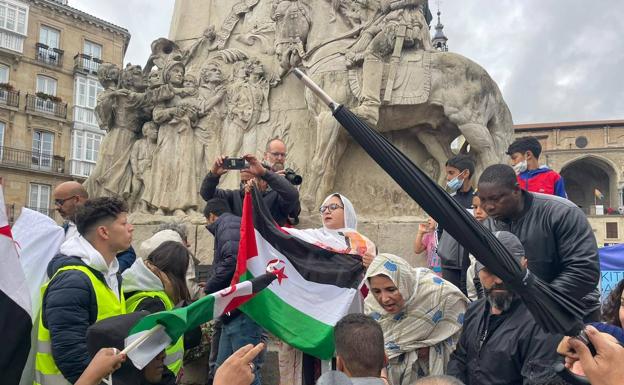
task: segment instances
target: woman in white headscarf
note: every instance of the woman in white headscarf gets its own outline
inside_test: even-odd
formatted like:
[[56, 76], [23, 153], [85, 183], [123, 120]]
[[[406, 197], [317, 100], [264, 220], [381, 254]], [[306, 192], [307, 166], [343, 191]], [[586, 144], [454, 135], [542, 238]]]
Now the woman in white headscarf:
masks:
[[413, 268], [402, 258], [389, 254], [380, 254], [373, 260], [366, 273], [370, 289], [370, 293], [365, 300], [365, 313], [378, 321], [384, 333], [385, 349], [388, 360], [388, 378], [393, 385], [412, 385], [419, 377], [444, 374], [450, 356], [459, 338], [468, 301], [458, 288], [434, 274], [431, 270], [424, 268]]
[[323, 227], [315, 229], [302, 229], [284, 228], [284, 230], [297, 237], [309, 243], [315, 244], [320, 247], [342, 253], [352, 254], [360, 256], [365, 267], [368, 267], [376, 254], [376, 246], [372, 241], [357, 231], [357, 218], [355, 210], [349, 199], [338, 193], [332, 193], [323, 202], [319, 210], [321, 215]]
[[[304, 241], [335, 252], [356, 255], [360, 257], [364, 266], [367, 268], [376, 255], [376, 248], [373, 242], [357, 231], [357, 217], [353, 206], [349, 199], [339, 193], [333, 193], [324, 200], [319, 210], [321, 215], [323, 227], [314, 229], [305, 229], [283, 228], [283, 230]], [[278, 345], [279, 354], [280, 384], [302, 385], [302, 352], [295, 349], [280, 341]], [[361, 312], [362, 306], [361, 300], [354, 302], [353, 310]]]

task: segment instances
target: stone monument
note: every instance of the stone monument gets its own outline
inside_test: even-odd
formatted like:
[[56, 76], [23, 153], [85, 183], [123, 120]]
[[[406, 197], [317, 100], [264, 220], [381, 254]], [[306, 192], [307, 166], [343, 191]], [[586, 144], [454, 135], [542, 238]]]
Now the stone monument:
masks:
[[[328, 193], [336, 191], [350, 197], [360, 218], [360, 230], [376, 242], [382, 251], [393, 252], [413, 260], [412, 243], [418, 221], [424, 220], [424, 213], [349, 137], [320, 102], [288, 73], [295, 66], [303, 69], [336, 100], [352, 108], [438, 181], [443, 182], [445, 161], [453, 155], [451, 143], [461, 136], [467, 141], [461, 148], [474, 156], [479, 171], [491, 163], [503, 161], [505, 151], [512, 138], [512, 118], [498, 87], [483, 68], [461, 55], [433, 50], [429, 34], [430, 11], [426, 0], [237, 0], [230, 2], [215, 0], [176, 0], [169, 39], [162, 38], [152, 42], [151, 55], [143, 68], [130, 65], [122, 71], [111, 65], [102, 65], [99, 76], [105, 90], [98, 98], [97, 114], [101, 127], [107, 131], [95, 172], [85, 183], [91, 195], [120, 195], [132, 201], [137, 240], [145, 238], [153, 225], [161, 221], [184, 220], [193, 225], [196, 256], [210, 260], [210, 238], [201, 224], [203, 203], [198, 193], [201, 182], [216, 155], [238, 156], [249, 152], [261, 155], [268, 140], [279, 136], [289, 145], [286, 165], [305, 177], [301, 189], [304, 212], [302, 226], [318, 226], [317, 206]], [[238, 187], [237, 175], [233, 173], [221, 183], [230, 188]]]

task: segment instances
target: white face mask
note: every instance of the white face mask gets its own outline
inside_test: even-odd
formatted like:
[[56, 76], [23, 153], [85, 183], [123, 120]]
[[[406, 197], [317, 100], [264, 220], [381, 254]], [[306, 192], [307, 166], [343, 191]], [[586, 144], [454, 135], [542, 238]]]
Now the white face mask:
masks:
[[525, 160], [522, 161], [517, 163], [518, 164], [513, 165], [513, 168], [517, 175], [527, 170], [527, 161]]

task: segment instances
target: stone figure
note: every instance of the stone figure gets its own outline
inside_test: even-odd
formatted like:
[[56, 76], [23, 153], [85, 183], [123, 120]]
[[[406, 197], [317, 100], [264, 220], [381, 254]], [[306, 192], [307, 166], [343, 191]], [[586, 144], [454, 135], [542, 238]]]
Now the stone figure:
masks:
[[148, 78], [148, 89], [146, 92], [146, 97], [149, 101], [151, 105], [155, 105], [162, 102], [169, 100], [174, 96], [175, 92], [172, 86], [164, 82], [162, 70], [158, 69], [154, 69], [149, 72]]
[[182, 215], [186, 212], [191, 215], [197, 207], [197, 192], [196, 171], [194, 155], [194, 140], [193, 127], [198, 117], [197, 108], [189, 103], [185, 103], [179, 94], [183, 87], [185, 71], [184, 65], [180, 62], [174, 61], [166, 65], [162, 70], [164, 83], [174, 88], [174, 95], [170, 100], [164, 101], [155, 106], [153, 112], [153, 121], [159, 125], [158, 142], [152, 165], [151, 180], [151, 188], [144, 193], [144, 199], [152, 206], [157, 208], [156, 214], [160, 215], [169, 214]]
[[221, 137], [222, 151], [225, 155], [234, 155], [244, 153], [254, 153], [256, 149], [256, 125], [269, 121], [270, 115], [268, 103], [270, 84], [263, 65], [256, 59], [251, 59], [240, 64], [235, 71], [236, 77], [229, 86], [229, 90], [227, 94], [227, 117]]
[[149, 208], [148, 203], [142, 199], [142, 195], [146, 192], [149, 194], [151, 179], [150, 177], [154, 153], [156, 149], [158, 137], [158, 126], [154, 121], [145, 122], [142, 128], [143, 137], [135, 142], [132, 148], [130, 161], [132, 170], [132, 198], [139, 210], [144, 213], [149, 213]]
[[280, 77], [284, 75], [289, 69], [298, 65], [305, 54], [305, 46], [311, 22], [307, 5], [300, 0], [273, 0], [271, 18], [276, 22], [275, 41], [275, 52], [282, 70]]
[[[97, 164], [90, 177], [84, 182], [90, 196], [120, 196], [127, 199], [131, 194], [132, 171], [130, 163], [130, 156], [132, 147], [143, 124], [148, 118], [151, 108], [144, 92], [146, 85], [140, 66], [128, 64], [121, 74], [120, 90], [112, 90], [110, 81], [106, 82], [109, 89], [98, 95], [98, 106], [95, 111], [99, 122], [104, 123], [102, 128], [108, 131], [101, 144]], [[105, 79], [111, 76], [110, 71], [115, 71], [115, 67], [106, 66], [99, 68], [102, 74], [99, 78]]]
[[108, 63], [104, 63], [100, 65], [98, 72], [98, 79], [104, 90], [98, 95], [95, 109], [95, 113], [98, 124], [102, 130], [107, 131], [114, 125], [114, 119], [113, 109], [115, 105], [115, 96], [128, 94], [126, 90], [118, 90], [118, 87], [121, 73], [116, 64]]
[[230, 37], [235, 26], [244, 15], [252, 10], [259, 2], [259, 0], [241, 0], [234, 4], [229, 14], [225, 19], [220, 30], [217, 34], [215, 41], [216, 47], [220, 50], [224, 48]]
[[[379, 117], [380, 95], [384, 65], [383, 60], [392, 54], [398, 59], [403, 48], [413, 48], [425, 50], [433, 50], [429, 33], [429, 28], [423, 12], [428, 0], [382, 0], [380, 12], [376, 14], [371, 23], [362, 30], [358, 40], [347, 53], [346, 58], [349, 66], [355, 66], [364, 61], [363, 68], [363, 81], [360, 104], [353, 112], [366, 120], [373, 125], [376, 125]], [[389, 73], [388, 82], [394, 82]]]
[[[353, 40], [353, 26], [342, 18], [335, 18], [331, 37], [318, 30], [316, 20], [323, 20], [327, 15], [312, 14], [312, 26], [308, 38], [308, 54], [306, 58], [308, 75], [338, 102], [352, 108], [361, 104], [373, 107], [368, 112], [355, 108], [355, 112], [375, 123], [378, 130], [384, 132], [410, 131], [419, 128], [418, 139], [426, 141], [432, 140], [437, 146], [425, 146], [439, 163], [450, 145], [449, 139], [464, 134], [477, 161], [477, 170], [481, 170], [487, 165], [504, 161], [503, 155], [512, 137], [512, 117], [496, 84], [483, 68], [462, 56], [448, 52], [429, 51], [424, 38], [417, 34], [415, 28], [422, 24], [421, 33], [427, 28], [426, 20], [422, 12], [424, 1], [408, 0], [385, 2], [384, 11], [371, 13], [379, 15], [362, 24], [360, 36]], [[305, 90], [305, 100], [316, 121], [316, 142], [312, 159], [308, 166], [303, 187], [303, 203], [311, 210], [333, 189], [337, 166], [347, 146], [346, 132], [332, 117], [330, 112], [309, 90]], [[382, 74], [391, 73], [394, 69], [396, 75], [392, 87], [393, 97], [381, 104]], [[362, 58], [370, 60], [373, 66], [365, 64], [362, 68], [348, 66], [363, 49]], [[425, 91], [417, 98], [402, 97], [420, 86]], [[362, 78], [361, 95], [355, 92]], [[384, 56], [392, 52], [391, 60]], [[414, 86], [415, 79], [421, 82]], [[360, 5], [368, 2], [356, 1]]]
[[216, 61], [212, 61], [204, 65], [200, 72], [200, 84], [197, 97], [198, 107], [199, 119], [194, 130], [195, 138], [195, 153], [196, 165], [199, 178], [203, 178], [211, 166], [213, 160], [216, 155], [219, 148], [219, 137], [222, 125], [226, 115], [225, 103], [226, 89], [220, 62]]

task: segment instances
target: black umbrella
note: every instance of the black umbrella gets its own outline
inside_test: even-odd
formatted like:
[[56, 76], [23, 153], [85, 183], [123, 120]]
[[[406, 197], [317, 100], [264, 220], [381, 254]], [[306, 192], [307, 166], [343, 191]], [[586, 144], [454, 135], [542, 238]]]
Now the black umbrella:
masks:
[[335, 118], [363, 148], [401, 187], [407, 193], [455, 239], [471, 253], [493, 273], [503, 280], [509, 288], [521, 297], [539, 325], [547, 332], [577, 336], [583, 329], [583, 309], [580, 299], [573, 298], [546, 283], [527, 270], [521, 268], [508, 251], [491, 232], [478, 222], [445, 191], [381, 134], [367, 125], [347, 108], [333, 101], [325, 92], [300, 70], [295, 69], [293, 73], [331, 109]]

